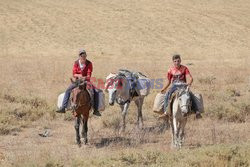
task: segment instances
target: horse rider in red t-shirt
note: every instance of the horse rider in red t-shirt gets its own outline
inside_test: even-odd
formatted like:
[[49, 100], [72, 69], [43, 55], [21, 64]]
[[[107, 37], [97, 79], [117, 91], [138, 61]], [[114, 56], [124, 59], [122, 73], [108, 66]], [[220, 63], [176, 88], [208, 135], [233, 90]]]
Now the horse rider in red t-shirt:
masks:
[[[92, 62], [87, 59], [86, 60], [87, 55], [85, 50], [83, 49], [82, 48], [79, 52], [79, 59], [76, 60], [73, 67], [73, 77], [76, 79], [84, 80], [89, 82], [92, 74], [93, 68]], [[63, 103], [62, 107], [58, 110], [55, 112], [61, 113], [65, 113], [65, 110], [68, 104], [68, 103], [70, 96], [72, 90], [77, 87], [77, 85], [76, 83], [72, 83], [67, 89], [64, 96]], [[94, 107], [97, 105], [92, 104], [94, 110], [93, 114], [98, 116], [102, 116], [101, 115], [97, 109]], [[93, 87], [94, 98], [96, 93], [96, 92], [94, 88]], [[95, 104], [95, 99], [94, 102]]]
[[[189, 70], [186, 66], [182, 65], [181, 64], [181, 59], [180, 55], [174, 55], [172, 58], [173, 62], [173, 66], [168, 69], [167, 76], [167, 82], [166, 84], [160, 92], [164, 94], [169, 86], [171, 85], [171, 86], [167, 94], [166, 93], [166, 97], [164, 100], [164, 113], [159, 117], [162, 118], [167, 116], [167, 108], [169, 99], [173, 93], [174, 92], [177, 90], [178, 86], [179, 85], [175, 83], [187, 83], [188, 86], [191, 86], [193, 79], [191, 74]], [[196, 114], [196, 118], [201, 118], [201, 115], [198, 111]], [[189, 79], [189, 81], [187, 81], [187, 76]]]

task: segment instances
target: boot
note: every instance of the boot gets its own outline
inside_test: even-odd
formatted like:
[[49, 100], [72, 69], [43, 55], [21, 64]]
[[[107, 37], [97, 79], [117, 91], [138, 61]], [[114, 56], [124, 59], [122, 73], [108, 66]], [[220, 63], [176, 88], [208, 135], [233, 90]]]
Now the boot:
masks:
[[97, 116], [101, 116], [100, 112], [98, 110], [94, 110], [93, 114]]
[[60, 109], [55, 112], [59, 113], [65, 113], [65, 108], [60, 108]]
[[200, 113], [196, 113], [196, 119], [201, 119], [202, 117]]

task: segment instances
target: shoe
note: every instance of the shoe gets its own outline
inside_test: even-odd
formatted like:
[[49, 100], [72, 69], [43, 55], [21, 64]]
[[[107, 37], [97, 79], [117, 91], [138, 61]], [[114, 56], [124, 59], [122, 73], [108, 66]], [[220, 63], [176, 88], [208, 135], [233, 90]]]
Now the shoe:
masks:
[[200, 113], [196, 113], [196, 119], [201, 119], [202, 117]]
[[98, 110], [94, 110], [93, 114], [97, 116], [101, 116], [100, 112]]
[[60, 109], [55, 112], [59, 113], [65, 113], [65, 108], [60, 108]]
[[163, 118], [167, 118], [168, 116], [168, 114], [167, 113], [163, 113], [163, 114], [159, 116], [159, 119]]

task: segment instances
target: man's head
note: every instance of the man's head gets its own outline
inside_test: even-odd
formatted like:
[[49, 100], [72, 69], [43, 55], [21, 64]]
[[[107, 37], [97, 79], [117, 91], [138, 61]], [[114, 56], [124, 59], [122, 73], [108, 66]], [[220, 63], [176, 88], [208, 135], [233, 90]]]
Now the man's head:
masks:
[[83, 49], [82, 48], [79, 52], [79, 60], [82, 62], [80, 63], [85, 63], [87, 55], [85, 50]]
[[181, 59], [180, 55], [173, 55], [172, 59], [175, 67], [180, 67], [181, 63]]

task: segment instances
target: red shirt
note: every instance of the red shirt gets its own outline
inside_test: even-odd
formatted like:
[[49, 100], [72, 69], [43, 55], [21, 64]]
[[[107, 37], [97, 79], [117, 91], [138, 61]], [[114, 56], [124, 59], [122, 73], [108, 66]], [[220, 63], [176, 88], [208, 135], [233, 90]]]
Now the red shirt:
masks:
[[79, 59], [75, 61], [73, 68], [73, 75], [76, 74], [82, 74], [83, 77], [87, 77], [86, 80], [89, 81], [90, 81], [90, 78], [92, 74], [93, 69], [92, 62], [88, 60], [87, 59], [84, 65], [83, 63], [82, 69], [79, 63]]
[[186, 84], [186, 75], [191, 75], [187, 67], [182, 65], [181, 64], [180, 68], [178, 68], [174, 66], [170, 67], [168, 71], [167, 76], [168, 79], [171, 83], [176, 82], [185, 82]]

